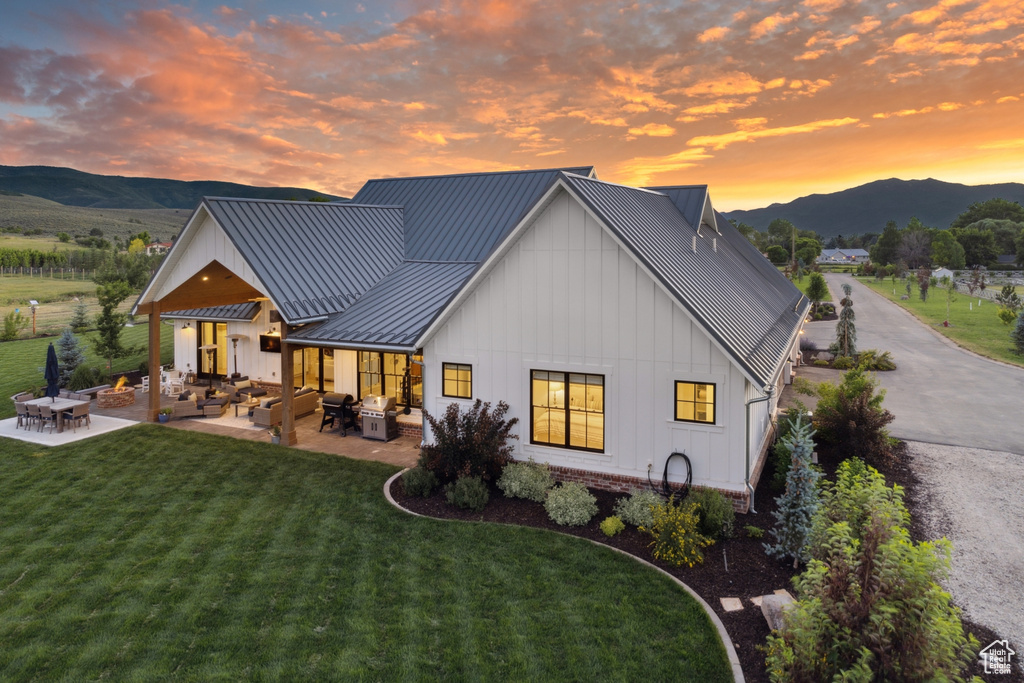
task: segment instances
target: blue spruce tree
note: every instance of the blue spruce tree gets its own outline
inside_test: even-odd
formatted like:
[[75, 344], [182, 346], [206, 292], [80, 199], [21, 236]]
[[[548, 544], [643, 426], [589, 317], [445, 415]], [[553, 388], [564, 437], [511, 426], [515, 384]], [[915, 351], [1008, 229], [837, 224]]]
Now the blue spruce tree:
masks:
[[1011, 333], [1011, 338], [1014, 344], [1017, 353], [1024, 355], [1024, 310], [1022, 310], [1018, 318], [1015, 328]]
[[85, 351], [87, 347], [81, 343], [73, 333], [71, 327], [66, 327], [57, 343], [57, 353], [59, 368], [59, 386], [67, 387], [71, 377], [77, 367], [86, 361]]
[[776, 525], [771, 531], [777, 542], [773, 544], [764, 544], [766, 552], [769, 556], [781, 559], [792, 557], [794, 569], [798, 567], [800, 560], [807, 560], [804, 549], [812, 524], [812, 520], [819, 506], [817, 482], [821, 474], [811, 466], [813, 443], [811, 425], [798, 418], [789, 435], [782, 441], [792, 452], [792, 462], [787, 476], [785, 492], [777, 498], [778, 510], [772, 514], [776, 517]]

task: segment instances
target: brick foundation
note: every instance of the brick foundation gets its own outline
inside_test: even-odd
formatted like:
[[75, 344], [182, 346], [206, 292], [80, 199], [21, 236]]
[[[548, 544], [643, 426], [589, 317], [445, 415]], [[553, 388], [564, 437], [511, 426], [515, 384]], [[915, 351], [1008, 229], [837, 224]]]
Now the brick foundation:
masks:
[[400, 436], [404, 436], [413, 437], [422, 441], [422, 423], [418, 422], [406, 422], [398, 421], [398, 432]]

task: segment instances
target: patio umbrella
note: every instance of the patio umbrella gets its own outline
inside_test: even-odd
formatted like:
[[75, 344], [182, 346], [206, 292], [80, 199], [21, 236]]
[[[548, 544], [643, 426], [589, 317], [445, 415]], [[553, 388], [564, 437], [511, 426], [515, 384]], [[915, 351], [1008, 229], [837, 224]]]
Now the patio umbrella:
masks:
[[59, 367], [56, 352], [52, 342], [51, 342], [48, 347], [44, 377], [47, 382], [46, 395], [52, 399], [59, 395]]

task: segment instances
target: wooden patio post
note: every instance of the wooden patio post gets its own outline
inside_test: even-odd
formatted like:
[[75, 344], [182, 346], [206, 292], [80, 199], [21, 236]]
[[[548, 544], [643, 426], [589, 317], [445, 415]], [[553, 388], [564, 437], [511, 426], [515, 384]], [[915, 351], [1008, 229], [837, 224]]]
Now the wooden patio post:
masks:
[[159, 301], [154, 301], [150, 304], [149, 319], [149, 383], [150, 389], [148, 399], [148, 406], [147, 419], [151, 422], [157, 422], [160, 408], [161, 369], [160, 362], [160, 312]]
[[288, 446], [297, 445], [297, 435], [295, 429], [294, 406], [294, 367], [292, 346], [286, 342], [289, 325], [281, 320], [281, 355], [282, 409], [282, 427], [281, 444]]

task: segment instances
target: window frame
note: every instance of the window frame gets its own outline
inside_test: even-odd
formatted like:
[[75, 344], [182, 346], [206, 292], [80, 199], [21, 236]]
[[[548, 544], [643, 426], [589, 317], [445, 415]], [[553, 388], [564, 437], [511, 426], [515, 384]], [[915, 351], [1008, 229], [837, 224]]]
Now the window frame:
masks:
[[[607, 380], [607, 375], [597, 373], [554, 370], [546, 370], [534, 368], [529, 371], [530, 397], [530, 445], [605, 454], [605, 449], [607, 432], [606, 413], [604, 409]], [[568, 404], [570, 379], [571, 375], [581, 375], [585, 378], [601, 378], [602, 406], [600, 412], [591, 410], [573, 411]], [[589, 448], [571, 444], [571, 417], [574, 412], [581, 412], [585, 415], [591, 413], [600, 414], [602, 418], [601, 448]], [[566, 443], [562, 444], [540, 441], [535, 438], [535, 410], [539, 407], [545, 407], [549, 410], [565, 412], [565, 439]], [[565, 387], [565, 406], [561, 408], [553, 408], [535, 403], [534, 386], [535, 379], [534, 374], [539, 372], [547, 373], [550, 377], [546, 381], [551, 382], [550, 375], [555, 374], [562, 374]]]
[[[441, 395], [446, 398], [467, 399], [472, 399], [473, 395], [473, 368], [472, 364], [455, 362], [442, 362], [441, 389]], [[468, 388], [468, 395], [451, 394], [447, 393], [446, 389], [447, 379], [445, 375], [446, 371], [449, 367], [456, 368], [456, 374], [459, 368], [468, 368], [469, 373]], [[456, 377], [454, 380], [457, 390], [459, 385], [466, 383]]]
[[[718, 423], [717, 419], [718, 415], [717, 407], [718, 391], [716, 382], [693, 380], [675, 380], [673, 387], [673, 421], [694, 424], [716, 426]], [[692, 402], [694, 409], [694, 414], [697, 414], [696, 407], [699, 405], [711, 405], [712, 419], [708, 420], [689, 419], [680, 417], [679, 408], [680, 404], [679, 393], [679, 386], [686, 384], [693, 385], [695, 398]], [[696, 391], [697, 385], [703, 385], [712, 387], [713, 398], [710, 403], [705, 401], [699, 402], [696, 399]]]

